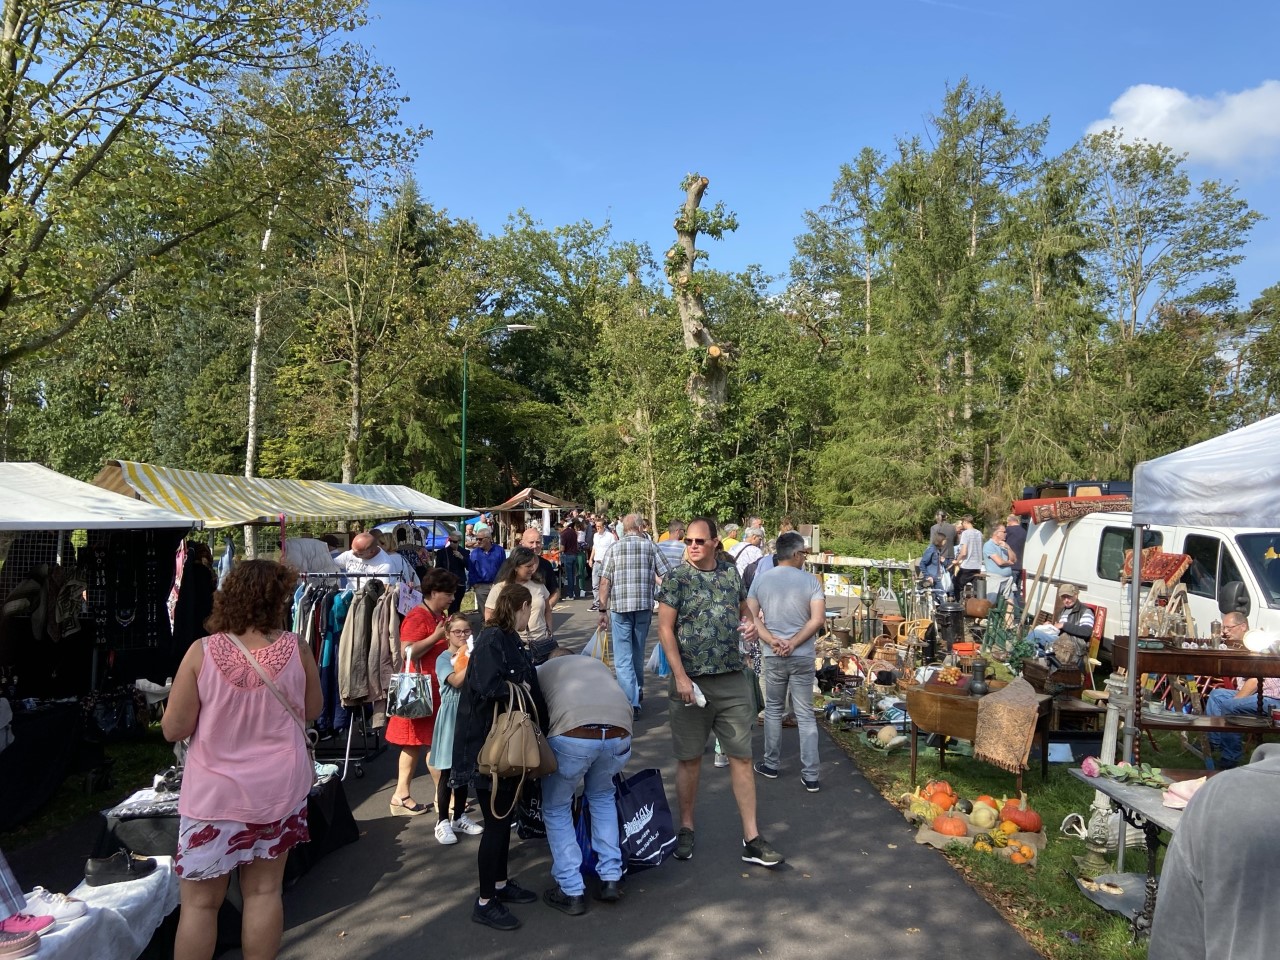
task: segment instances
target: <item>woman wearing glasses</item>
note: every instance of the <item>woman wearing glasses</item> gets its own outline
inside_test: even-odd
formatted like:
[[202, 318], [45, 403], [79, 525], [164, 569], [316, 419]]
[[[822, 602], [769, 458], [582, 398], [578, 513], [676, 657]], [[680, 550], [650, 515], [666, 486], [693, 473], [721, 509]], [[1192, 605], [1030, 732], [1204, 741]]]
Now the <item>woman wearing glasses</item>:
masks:
[[435, 838], [443, 845], [456, 844], [458, 832], [473, 836], [483, 833], [482, 826], [464, 815], [469, 784], [463, 783], [454, 788], [449, 787], [460, 690], [466, 679], [469, 662], [468, 642], [472, 632], [468, 617], [455, 613], [446, 624], [448, 647], [436, 660], [435, 671], [440, 687], [440, 703], [436, 712], [435, 729], [428, 763], [437, 775]]

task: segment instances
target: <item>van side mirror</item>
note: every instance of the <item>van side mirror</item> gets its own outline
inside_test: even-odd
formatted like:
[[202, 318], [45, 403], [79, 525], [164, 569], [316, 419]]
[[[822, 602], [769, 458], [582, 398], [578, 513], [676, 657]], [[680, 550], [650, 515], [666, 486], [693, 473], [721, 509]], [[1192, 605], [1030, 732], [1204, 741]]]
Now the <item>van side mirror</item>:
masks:
[[1230, 581], [1220, 586], [1217, 597], [1220, 614], [1237, 613], [1245, 617], [1249, 616], [1251, 608], [1251, 599], [1247, 588], [1243, 582], [1237, 581]]

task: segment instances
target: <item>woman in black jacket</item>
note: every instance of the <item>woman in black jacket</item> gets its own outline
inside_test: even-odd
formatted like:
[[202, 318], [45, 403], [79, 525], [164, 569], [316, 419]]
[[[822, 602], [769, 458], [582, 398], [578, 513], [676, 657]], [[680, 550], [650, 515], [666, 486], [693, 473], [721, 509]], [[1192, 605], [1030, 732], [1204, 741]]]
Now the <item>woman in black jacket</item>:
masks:
[[[527, 587], [514, 583], [506, 585], [496, 602], [489, 624], [477, 637], [470, 658], [466, 680], [459, 703], [451, 780], [455, 786], [470, 782], [475, 788], [485, 827], [478, 849], [479, 896], [473, 908], [472, 920], [500, 930], [515, 930], [521, 922], [507, 910], [506, 904], [536, 902], [537, 896], [507, 877], [511, 821], [515, 815], [515, 793], [519, 778], [501, 778], [495, 791], [490, 777], [477, 772], [477, 758], [492, 726], [495, 703], [501, 711], [509, 701], [506, 681], [523, 684], [531, 695], [545, 734], [548, 713], [528, 650], [519, 633], [527, 628], [532, 609], [532, 596]], [[495, 816], [495, 811], [507, 813], [502, 817]]]

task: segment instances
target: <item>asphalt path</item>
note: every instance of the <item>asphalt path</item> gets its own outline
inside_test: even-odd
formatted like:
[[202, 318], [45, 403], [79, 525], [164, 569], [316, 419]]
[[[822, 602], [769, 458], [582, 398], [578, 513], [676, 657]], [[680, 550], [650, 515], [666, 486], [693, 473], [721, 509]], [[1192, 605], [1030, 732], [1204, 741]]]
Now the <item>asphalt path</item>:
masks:
[[[1033, 958], [1040, 955], [932, 849], [914, 844], [914, 832], [824, 732], [820, 794], [807, 794], [800, 781], [795, 731], [785, 730], [779, 780], [756, 778], [760, 829], [787, 862], [774, 870], [740, 862], [741, 832], [726, 769], [715, 769], [707, 752], [696, 814], [697, 844], [693, 860], [677, 861], [626, 878], [622, 902], [611, 905], [590, 900], [587, 914], [572, 918], [539, 903], [511, 907], [524, 926], [512, 933], [494, 931], [469, 919], [476, 892], [475, 838], [461, 837], [455, 846], [440, 846], [433, 837], [434, 816], [392, 818], [387, 803], [394, 784], [394, 748], [366, 764], [362, 780], [349, 775], [344, 785], [362, 833], [360, 840], [326, 857], [285, 894], [284, 960], [351, 960], [355, 958], [584, 957], [710, 959], [764, 957], [786, 960], [888, 960], [892, 958]], [[643, 716], [637, 723], [630, 773], [648, 767], [660, 768], [675, 816], [674, 764], [667, 725], [666, 681], [649, 675]], [[538, 893], [553, 885], [546, 841], [521, 841], [512, 834], [511, 876]], [[561, 642], [578, 650], [593, 632], [596, 617], [582, 599], [559, 604], [556, 629]], [[414, 796], [422, 801], [432, 795], [426, 776], [416, 781]]]

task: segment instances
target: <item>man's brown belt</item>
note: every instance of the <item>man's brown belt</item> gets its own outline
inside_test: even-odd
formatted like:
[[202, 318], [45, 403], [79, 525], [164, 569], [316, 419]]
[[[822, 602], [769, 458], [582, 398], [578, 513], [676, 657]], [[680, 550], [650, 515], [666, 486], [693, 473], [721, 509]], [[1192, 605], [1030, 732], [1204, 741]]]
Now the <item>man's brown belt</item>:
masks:
[[580, 739], [602, 740], [615, 739], [630, 736], [630, 732], [622, 727], [611, 725], [596, 725], [590, 724], [577, 727], [559, 734], [563, 736]]

